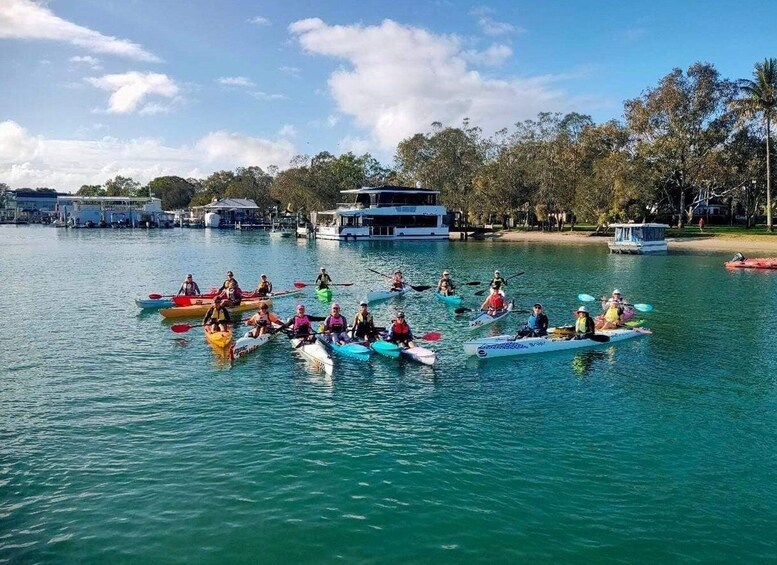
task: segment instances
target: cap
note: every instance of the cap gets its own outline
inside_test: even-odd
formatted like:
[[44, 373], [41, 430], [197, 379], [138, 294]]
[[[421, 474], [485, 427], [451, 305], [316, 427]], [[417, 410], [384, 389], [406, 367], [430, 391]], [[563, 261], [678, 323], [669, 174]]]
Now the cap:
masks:
[[297, 310], [302, 309], [304, 310], [305, 308], [306, 307], [302, 304], [298, 304], [296, 307]]
[[403, 318], [405, 317], [404, 312], [401, 311], [397, 313], [397, 318]]
[[499, 270], [495, 270], [494, 273], [495, 275], [499, 275], [501, 274]]
[[536, 308], [542, 309], [542, 305], [539, 303], [535, 303], [533, 307]]
[[268, 276], [265, 274], [261, 274], [260, 276], [261, 278], [265, 278]]
[[335, 308], [339, 309], [340, 307], [339, 303], [333, 303], [331, 306], [332, 309], [336, 309]]
[[588, 313], [588, 311], [587, 307], [583, 306], [581, 306], [575, 311], [577, 312], [581, 312]]
[[325, 267], [321, 267], [320, 269], [321, 271], [325, 271], [326, 270]]
[[450, 274], [449, 271], [445, 270], [442, 274], [444, 275], [448, 275]]
[[401, 270], [397, 270], [396, 272], [395, 270], [395, 274], [402, 274], [402, 271]]
[[193, 275], [190, 273], [188, 275], [187, 273], [187, 278], [192, 278]]
[[367, 306], [368, 304], [368, 302], [364, 300], [360, 301], [359, 305], [362, 306]]
[[616, 288], [617, 289], [614, 289], [612, 293], [613, 295], [618, 294], [618, 295], [622, 294], [620, 290]]
[[227, 274], [227, 276], [233, 276], [233, 272], [232, 271], [228, 271]]

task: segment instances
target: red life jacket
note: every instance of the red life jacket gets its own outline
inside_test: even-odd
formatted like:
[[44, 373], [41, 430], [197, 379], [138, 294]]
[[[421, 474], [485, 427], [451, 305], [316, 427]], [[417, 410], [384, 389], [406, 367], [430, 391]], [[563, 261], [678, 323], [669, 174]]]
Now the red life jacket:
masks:
[[491, 296], [489, 300], [489, 307], [498, 310], [504, 309], [504, 300], [501, 295], [497, 293], [497, 294]]
[[410, 334], [410, 330], [409, 325], [403, 320], [395, 320], [393, 327], [393, 334], [394, 338], [402, 338]]

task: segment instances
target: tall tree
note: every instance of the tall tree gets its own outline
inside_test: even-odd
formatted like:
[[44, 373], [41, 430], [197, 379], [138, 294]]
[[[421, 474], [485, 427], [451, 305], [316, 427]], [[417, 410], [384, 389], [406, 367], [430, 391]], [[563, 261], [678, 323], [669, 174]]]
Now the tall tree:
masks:
[[76, 193], [77, 196], [89, 196], [87, 197], [96, 196], [105, 196], [106, 194], [105, 189], [100, 185], [82, 185]]
[[140, 183], [128, 177], [118, 175], [115, 177], [104, 182], [106, 196], [121, 196], [128, 197], [139, 196]]
[[153, 196], [161, 199], [161, 205], [164, 210], [170, 210], [183, 209], [188, 207], [196, 191], [195, 186], [188, 181], [178, 176], [165, 176], [163, 177], [158, 177], [149, 182], [144, 192], [148, 193], [150, 191]]
[[771, 124], [777, 110], [777, 58], [768, 58], [756, 64], [753, 73], [753, 79], [742, 79], [738, 80], [738, 86], [743, 96], [734, 101], [734, 106], [745, 118], [753, 118], [759, 115], [763, 115], [766, 137], [766, 198], [767, 228], [768, 232], [773, 232], [771, 192], [770, 139]]

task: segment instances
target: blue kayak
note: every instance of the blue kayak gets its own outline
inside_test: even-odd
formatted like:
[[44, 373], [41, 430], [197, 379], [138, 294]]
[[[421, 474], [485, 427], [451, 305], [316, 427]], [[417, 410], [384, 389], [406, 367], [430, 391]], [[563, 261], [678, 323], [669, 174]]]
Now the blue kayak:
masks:
[[333, 341], [327, 336], [319, 335], [318, 337], [319, 341], [336, 354], [361, 360], [368, 360], [371, 352], [369, 348], [359, 343], [348, 343], [341, 345]]
[[393, 343], [385, 341], [375, 341], [369, 346], [372, 350], [381, 355], [392, 358], [398, 358], [400, 355], [400, 350], [399, 346]]
[[174, 306], [173, 300], [170, 298], [150, 299], [146, 299], [136, 298], [135, 301], [138, 306], [143, 309], [154, 309], [169, 308]]
[[458, 295], [443, 295], [438, 292], [435, 292], [435, 296], [441, 301], [448, 305], [456, 307], [461, 306], [462, 302], [462, 297]]

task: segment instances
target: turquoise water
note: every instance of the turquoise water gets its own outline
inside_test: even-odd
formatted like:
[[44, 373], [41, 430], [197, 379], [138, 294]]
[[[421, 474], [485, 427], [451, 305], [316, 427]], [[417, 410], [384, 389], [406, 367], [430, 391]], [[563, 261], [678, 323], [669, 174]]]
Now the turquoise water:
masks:
[[[604, 246], [479, 243], [343, 244], [270, 239], [264, 234], [186, 230], [160, 231], [62, 230], [33, 227], [0, 227], [0, 272], [8, 325], [0, 340], [0, 556], [2, 562], [422, 562], [576, 562], [774, 560], [777, 556], [777, 437], [774, 430], [777, 413], [777, 272], [727, 272], [721, 264], [730, 254], [636, 257], [608, 255]], [[526, 271], [508, 287], [521, 307], [542, 300], [553, 324], [570, 323], [578, 292], [599, 295], [619, 286], [628, 299], [656, 306], [646, 317], [654, 335], [594, 350], [485, 362], [465, 358], [460, 343], [469, 336], [466, 316], [457, 316], [426, 291], [372, 308], [379, 323], [401, 307], [416, 332], [441, 331], [442, 341], [425, 344], [441, 353], [437, 368], [380, 358], [364, 362], [338, 359], [332, 379], [317, 371], [278, 339], [230, 368], [207, 345], [200, 330], [175, 335], [156, 313], [140, 313], [132, 298], [176, 289], [187, 271], [204, 287], [219, 283], [230, 268], [244, 287], [252, 287], [264, 271], [279, 290], [310, 279], [325, 265], [336, 280], [356, 283], [335, 293], [350, 319], [360, 298], [384, 282], [366, 270], [403, 269], [412, 284], [432, 284], [446, 267], [458, 281], [487, 280], [495, 267], [507, 274]], [[315, 315], [327, 310], [310, 291], [302, 300]], [[275, 312], [290, 315], [295, 301], [276, 302]], [[515, 332], [523, 316], [516, 315], [500, 329]], [[464, 305], [479, 306], [471, 286]]]

